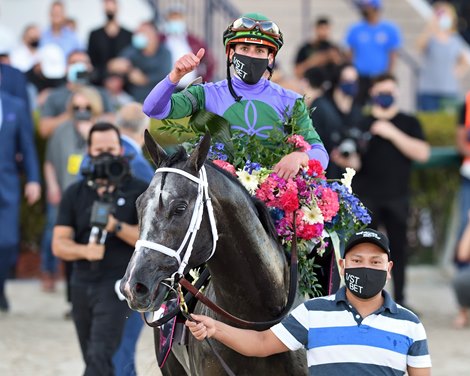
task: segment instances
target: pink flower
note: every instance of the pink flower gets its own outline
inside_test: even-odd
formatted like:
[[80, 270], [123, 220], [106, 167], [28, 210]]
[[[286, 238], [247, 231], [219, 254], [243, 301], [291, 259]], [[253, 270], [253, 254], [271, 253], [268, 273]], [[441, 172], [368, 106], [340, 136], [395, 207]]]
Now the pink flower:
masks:
[[300, 135], [293, 135], [289, 137], [288, 136], [287, 142], [293, 144], [298, 151], [300, 151], [305, 152], [311, 149], [311, 145], [305, 141], [304, 137]]
[[298, 197], [296, 192], [290, 191], [286, 191], [279, 199], [279, 203], [282, 210], [286, 212], [292, 212], [297, 209], [299, 208], [299, 202]]
[[322, 233], [323, 229], [323, 224], [308, 224], [306, 223], [304, 224], [298, 228], [297, 232], [297, 236], [300, 238], [307, 240], [314, 238], [320, 237]]
[[339, 201], [337, 192], [336, 192], [329, 188], [321, 186], [317, 188], [316, 196], [317, 194], [317, 203], [323, 215], [325, 222], [331, 221], [337, 213], [339, 209]]
[[217, 166], [230, 173], [235, 176], [237, 176], [235, 167], [231, 164], [225, 161], [219, 160], [213, 160], [212, 162]]
[[323, 168], [321, 164], [318, 160], [309, 160], [308, 165], [308, 175], [315, 177], [317, 177], [324, 180], [325, 178], [324, 172]]

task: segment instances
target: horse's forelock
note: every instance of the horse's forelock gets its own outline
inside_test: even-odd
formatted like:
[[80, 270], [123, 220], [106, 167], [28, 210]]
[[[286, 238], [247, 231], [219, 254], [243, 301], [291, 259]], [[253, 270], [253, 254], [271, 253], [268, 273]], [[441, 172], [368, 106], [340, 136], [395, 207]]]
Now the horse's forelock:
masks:
[[186, 151], [182, 146], [178, 146], [175, 152], [169, 156], [163, 161], [162, 162], [161, 167], [170, 167], [180, 162], [186, 161], [188, 159], [188, 155]]

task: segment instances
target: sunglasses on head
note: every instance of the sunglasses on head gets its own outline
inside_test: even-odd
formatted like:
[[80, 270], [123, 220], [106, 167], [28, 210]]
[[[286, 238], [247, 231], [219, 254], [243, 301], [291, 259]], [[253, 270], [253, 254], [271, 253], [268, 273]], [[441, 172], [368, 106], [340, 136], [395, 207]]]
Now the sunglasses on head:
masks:
[[90, 105], [84, 106], [74, 105], [73, 108], [74, 111], [82, 111], [86, 110], [91, 111], [92, 109]]
[[256, 20], [246, 17], [241, 17], [233, 22], [230, 29], [234, 32], [241, 31], [250, 31], [254, 29], [258, 29], [265, 34], [273, 37], [274, 38], [280, 38], [281, 34], [279, 27], [275, 23], [271, 21], [260, 21]]

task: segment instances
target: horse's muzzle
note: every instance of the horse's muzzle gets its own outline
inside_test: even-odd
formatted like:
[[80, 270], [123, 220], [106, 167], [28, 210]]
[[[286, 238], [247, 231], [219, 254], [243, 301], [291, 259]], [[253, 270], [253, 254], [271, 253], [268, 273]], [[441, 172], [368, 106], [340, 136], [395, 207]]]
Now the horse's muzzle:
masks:
[[127, 301], [130, 308], [140, 312], [148, 312], [157, 310], [163, 302], [169, 290], [168, 286], [159, 282], [156, 285], [156, 289], [152, 291], [150, 288], [143, 283], [139, 282], [129, 283], [128, 280], [123, 279], [121, 282], [120, 289]]

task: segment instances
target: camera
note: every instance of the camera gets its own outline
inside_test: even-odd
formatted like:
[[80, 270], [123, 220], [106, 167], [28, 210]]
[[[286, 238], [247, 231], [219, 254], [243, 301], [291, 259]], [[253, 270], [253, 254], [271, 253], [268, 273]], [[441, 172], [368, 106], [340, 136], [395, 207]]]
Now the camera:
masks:
[[[129, 160], [125, 157], [121, 156], [114, 156], [109, 153], [103, 153], [96, 157], [91, 159], [89, 165], [83, 169], [82, 173], [87, 179], [89, 185], [108, 185], [108, 186], [112, 185], [119, 186], [129, 176], [130, 172]], [[105, 180], [106, 184], [100, 182]]]
[[[125, 157], [121, 156], [115, 156], [109, 153], [103, 153], [98, 156], [90, 159], [89, 164], [83, 168], [82, 173], [86, 177], [88, 185], [95, 189], [102, 187], [106, 188], [98, 200], [94, 200], [90, 218], [90, 224], [92, 228], [89, 239], [89, 242], [104, 244], [106, 240], [107, 234], [106, 228], [108, 221], [109, 215], [114, 213], [116, 195], [120, 186], [130, 174], [129, 160]], [[114, 189], [110, 189], [113, 185]]]
[[344, 130], [339, 136], [339, 142], [337, 148], [343, 157], [347, 157], [346, 158], [355, 153], [363, 154], [367, 149], [368, 144], [370, 140], [371, 136], [370, 132], [364, 132], [358, 128], [355, 127]]

